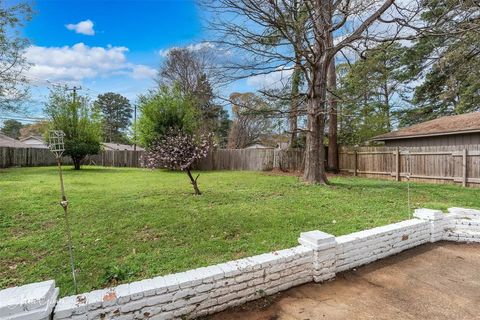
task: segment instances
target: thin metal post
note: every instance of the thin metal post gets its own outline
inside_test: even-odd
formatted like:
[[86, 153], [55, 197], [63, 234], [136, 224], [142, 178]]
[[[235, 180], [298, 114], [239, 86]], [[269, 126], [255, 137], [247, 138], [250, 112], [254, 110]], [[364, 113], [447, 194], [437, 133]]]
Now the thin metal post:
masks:
[[137, 151], [137, 137], [136, 133], [137, 121], [137, 104], [135, 104], [134, 107], [134, 124], [133, 128], [134, 134], [134, 151]]
[[61, 163], [62, 156], [65, 150], [64, 139], [65, 135], [63, 131], [59, 130], [51, 130], [49, 137], [49, 147], [50, 151], [54, 154], [56, 159], [60, 182], [61, 199], [60, 204], [64, 210], [65, 230], [67, 235], [69, 255], [70, 259], [70, 263], [75, 293], [78, 294], [78, 288], [76, 278], [75, 265], [74, 260], [72, 240], [69, 220], [68, 213], [68, 202], [65, 191]]
[[73, 251], [72, 240], [69, 220], [68, 215], [68, 203], [65, 192], [63, 179], [63, 175], [61, 165], [61, 161], [59, 157], [57, 157], [57, 165], [60, 179], [61, 193], [61, 200], [60, 204], [64, 211], [65, 229], [66, 235], [67, 233], [68, 246], [70, 262], [71, 269], [75, 292], [75, 294], [78, 294], [78, 288], [76, 280], [76, 276], [74, 260]]

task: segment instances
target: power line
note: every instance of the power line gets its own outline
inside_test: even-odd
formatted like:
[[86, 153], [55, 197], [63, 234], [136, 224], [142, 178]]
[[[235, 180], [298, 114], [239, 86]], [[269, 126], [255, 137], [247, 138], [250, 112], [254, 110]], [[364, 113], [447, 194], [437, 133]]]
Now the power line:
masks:
[[5, 120], [9, 120], [28, 121], [45, 121], [49, 119], [47, 118], [34, 117], [22, 116], [6, 116], [0, 115], [0, 119]]

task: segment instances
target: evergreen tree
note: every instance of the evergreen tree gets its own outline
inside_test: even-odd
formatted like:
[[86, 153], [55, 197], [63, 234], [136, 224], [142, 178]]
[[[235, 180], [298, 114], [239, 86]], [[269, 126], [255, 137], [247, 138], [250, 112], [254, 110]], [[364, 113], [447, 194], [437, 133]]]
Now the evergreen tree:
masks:
[[381, 45], [366, 52], [364, 56], [351, 66], [344, 64], [338, 67], [340, 75], [340, 88], [336, 93], [340, 98], [340, 126], [339, 139], [340, 143], [354, 145], [363, 143], [375, 136], [392, 130], [394, 120], [393, 111], [401, 107], [403, 103], [402, 96], [403, 89], [402, 66], [402, 54], [405, 50], [401, 45], [394, 43]]
[[415, 89], [412, 100], [413, 108], [408, 108], [399, 112], [400, 126], [406, 126], [448, 115], [458, 114], [480, 110], [480, 8], [476, 2], [472, 0], [463, 1], [443, 0], [434, 0], [425, 3], [425, 11], [422, 17], [430, 27], [430, 31], [424, 36], [419, 38], [415, 43], [406, 53], [404, 61], [406, 68], [405, 81], [422, 81]]
[[111, 142], [123, 143], [127, 142], [126, 131], [128, 127], [131, 123], [131, 119], [133, 110], [131, 105], [128, 99], [121, 95], [113, 92], [107, 92], [109, 93], [102, 94], [98, 96], [94, 104], [101, 114], [103, 135], [104, 141]]

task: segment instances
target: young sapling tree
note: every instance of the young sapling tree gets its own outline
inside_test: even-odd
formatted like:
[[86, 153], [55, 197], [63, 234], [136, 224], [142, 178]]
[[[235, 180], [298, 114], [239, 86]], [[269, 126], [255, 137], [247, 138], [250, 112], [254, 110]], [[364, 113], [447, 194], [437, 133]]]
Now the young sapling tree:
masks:
[[213, 146], [213, 134], [200, 134], [196, 135], [190, 134], [178, 129], [171, 129], [164, 135], [155, 141], [147, 151], [145, 155], [144, 162], [145, 166], [152, 169], [161, 168], [167, 168], [173, 170], [181, 170], [187, 173], [196, 195], [201, 195], [197, 182], [199, 174], [194, 178], [191, 172], [194, 162], [207, 156], [208, 152]]

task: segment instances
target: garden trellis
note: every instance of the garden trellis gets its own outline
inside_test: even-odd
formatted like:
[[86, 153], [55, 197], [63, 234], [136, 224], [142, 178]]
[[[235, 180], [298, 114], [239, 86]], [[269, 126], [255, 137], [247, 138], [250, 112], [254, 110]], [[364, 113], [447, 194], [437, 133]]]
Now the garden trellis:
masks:
[[49, 149], [54, 155], [56, 159], [60, 181], [61, 196], [61, 200], [60, 204], [64, 210], [65, 230], [67, 235], [69, 255], [72, 275], [75, 292], [77, 295], [78, 289], [76, 279], [75, 264], [74, 259], [71, 233], [68, 215], [68, 200], [67, 200], [64, 186], [62, 170], [61, 163], [62, 156], [65, 150], [64, 139], [65, 133], [60, 130], [52, 130], [49, 134]]

